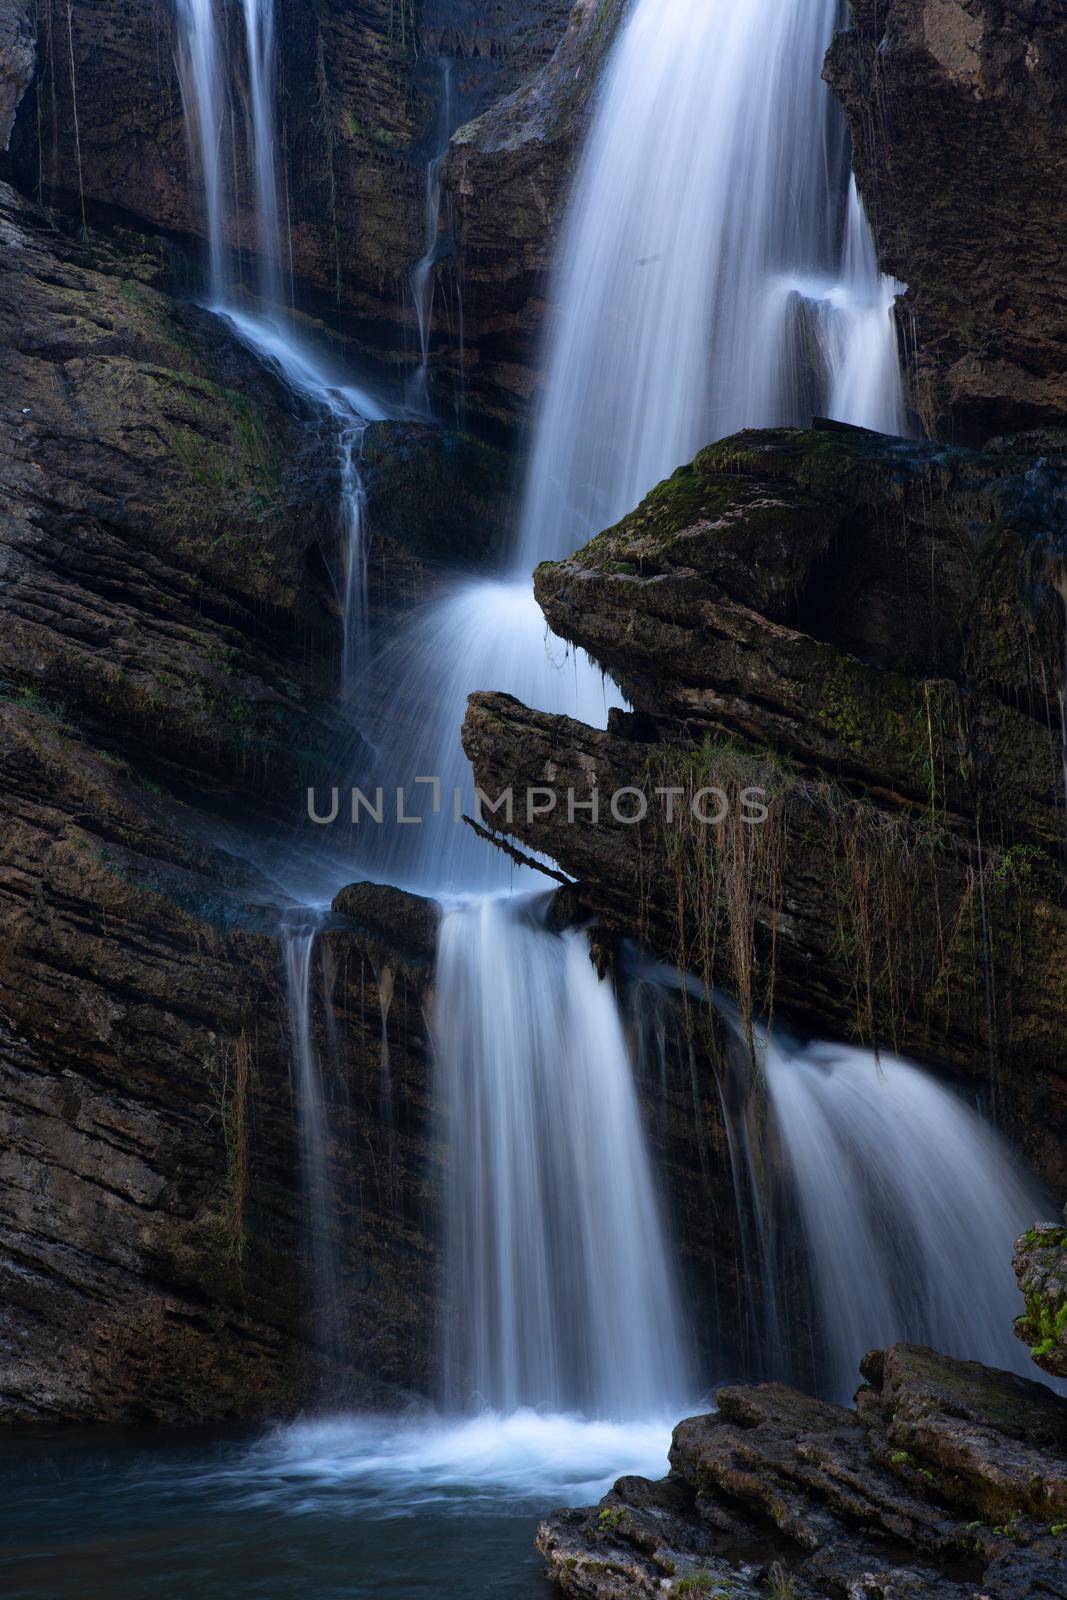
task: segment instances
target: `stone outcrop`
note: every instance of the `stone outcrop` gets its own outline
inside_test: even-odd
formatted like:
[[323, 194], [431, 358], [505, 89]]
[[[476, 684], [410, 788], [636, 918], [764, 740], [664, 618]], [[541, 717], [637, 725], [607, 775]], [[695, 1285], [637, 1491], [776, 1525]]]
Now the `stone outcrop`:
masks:
[[1067, 1587], [1067, 1404], [1041, 1385], [903, 1343], [865, 1357], [856, 1411], [812, 1399], [778, 1384], [720, 1389], [716, 1413], [683, 1421], [674, 1431], [669, 1477], [661, 1483], [624, 1477], [593, 1510], [560, 1512], [540, 1525], [537, 1541], [552, 1579], [574, 1600], [634, 1600], [663, 1595], [826, 1600], [912, 1600], [933, 1593], [947, 1600], [1031, 1600], [1036, 1594], [1062, 1595]]
[[464, 381], [476, 395], [484, 426], [507, 435], [525, 418], [539, 379], [538, 346], [545, 313], [550, 268], [558, 256], [559, 236], [576, 155], [599, 70], [623, 12], [622, 0], [576, 0], [561, 41], [540, 74], [455, 133], [443, 176], [458, 236], [467, 327], [464, 345]]
[[[621, 522], [567, 561], [538, 569], [536, 587], [551, 626], [611, 669], [635, 708], [603, 732], [527, 709], [504, 695], [474, 695], [463, 736], [483, 789], [548, 787], [560, 797], [555, 810], [517, 807], [509, 833], [558, 861], [606, 923], [739, 997], [744, 1013], [770, 1010], [810, 1032], [865, 1038], [977, 1076], [995, 1075], [1005, 1119], [1052, 1182], [1062, 1183], [1064, 918], [1059, 864], [1063, 806], [1057, 695], [1063, 627], [1060, 601], [1047, 582], [1060, 555], [1054, 507], [1062, 470], [1049, 458], [1035, 477], [1026, 454], [993, 457], [910, 446], [839, 429], [742, 435], [706, 450]], [[699, 789], [721, 785], [733, 800], [729, 817], [716, 827], [694, 823], [689, 803]], [[609, 796], [627, 786], [643, 790], [650, 812], [637, 827], [610, 812]], [[741, 795], [750, 786], [769, 796], [766, 825], [746, 827]], [[567, 790], [587, 802], [595, 784], [601, 796], [599, 827], [566, 812]], [[656, 791], [676, 790], [676, 821]], [[1048, 500], [1033, 497], [1043, 473], [1051, 478]], [[632, 819], [642, 802], [631, 796], [619, 810]]]
[[883, 267], [909, 286], [899, 312], [917, 411], [932, 436], [971, 442], [1067, 418], [1067, 315], [1064, 310], [1062, 240], [1067, 217], [1067, 163], [1061, 133], [1067, 113], [1067, 20], [1062, 7], [1029, 0], [851, 0], [852, 26], [834, 40], [825, 74], [848, 114], [860, 186], [868, 206]]
[[1067, 1225], [1042, 1223], [1029, 1230], [1016, 1242], [1013, 1264], [1025, 1302], [1025, 1311], [1015, 1322], [1016, 1335], [1030, 1348], [1031, 1359], [1054, 1376], [1067, 1377]]

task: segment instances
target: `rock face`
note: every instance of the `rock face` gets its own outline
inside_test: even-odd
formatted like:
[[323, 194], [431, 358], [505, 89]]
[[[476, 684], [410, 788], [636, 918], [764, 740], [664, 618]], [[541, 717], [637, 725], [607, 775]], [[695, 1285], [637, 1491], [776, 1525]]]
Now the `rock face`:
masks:
[[299, 415], [289, 397], [211, 318], [160, 293], [161, 263], [152, 250], [127, 255], [55, 233], [40, 214], [6, 189], [0, 191], [3, 272], [0, 276], [0, 333], [13, 391], [0, 420], [0, 470], [3, 476], [0, 680], [129, 754], [150, 744], [152, 767], [180, 781], [194, 768], [197, 786], [229, 795], [252, 788], [269, 796], [275, 783], [298, 791], [298, 753], [331, 735], [330, 666], [317, 681], [304, 671], [305, 643], [332, 609], [326, 562], [335, 556], [336, 460], [316, 417]]
[[[0, 415], [2, 639], [0, 653], [0, 1119], [4, 1144], [0, 1252], [4, 1330], [0, 1414], [8, 1420], [249, 1417], [292, 1409], [317, 1384], [378, 1404], [396, 1383], [431, 1383], [434, 1219], [423, 1003], [429, 987], [429, 949], [404, 931], [396, 949], [354, 892], [321, 936], [313, 966], [312, 1025], [331, 1109], [331, 1164], [355, 1175], [336, 1220], [347, 1364], [317, 1349], [305, 1278], [307, 1249], [293, 1093], [289, 1007], [277, 935], [279, 889], [244, 861], [278, 846], [262, 824], [290, 816], [334, 736], [337, 636], [327, 567], [336, 557], [337, 452], [319, 417], [306, 413], [211, 319], [166, 294], [167, 264], [154, 245], [67, 237], [7, 188], [0, 193], [0, 331], [10, 388]], [[383, 1051], [390, 1061], [392, 1107], [385, 1123], [380, 1098]], [[426, 919], [418, 905], [393, 907], [398, 928]]]
[[36, 51], [30, 0], [3, 0], [0, 10], [0, 151], [6, 150], [18, 105], [33, 75]]
[[1067, 1585], [1064, 1515], [1067, 1498], [1067, 1404], [1040, 1385], [908, 1344], [866, 1356], [856, 1411], [814, 1400], [778, 1384], [719, 1390], [717, 1414], [683, 1421], [674, 1432], [670, 1476], [660, 1484], [625, 1477], [593, 1511], [560, 1512], [540, 1526], [537, 1542], [555, 1583], [576, 1600], [619, 1600], [665, 1594], [722, 1596], [912, 1600], [934, 1592], [948, 1600], [1030, 1600], [1037, 1594], [1062, 1595]]
[[[635, 709], [601, 732], [524, 708], [502, 695], [474, 695], [463, 737], [483, 789], [546, 785], [560, 797], [555, 810], [516, 811], [510, 833], [559, 861], [607, 923], [739, 998], [744, 1013], [772, 1010], [803, 1029], [888, 1044], [970, 1075], [995, 1073], [1007, 1121], [1053, 1183], [1065, 1180], [1059, 1135], [1064, 1103], [1060, 976], [1067, 937], [1058, 862], [1064, 797], [1055, 696], [1063, 630], [1060, 602], [1048, 582], [1059, 556], [1055, 488], [1040, 511], [1026, 454], [984, 458], [838, 430], [741, 435], [710, 448], [571, 560], [537, 570], [537, 592], [552, 627], [613, 670]], [[732, 798], [728, 816], [710, 827], [693, 819], [692, 798], [719, 785]], [[566, 791], [588, 801], [595, 783], [601, 796], [599, 828], [566, 814]], [[765, 791], [767, 825], [746, 825], [745, 789]], [[612, 792], [640, 789], [649, 815], [635, 827], [642, 796], [608, 807]], [[1063, 479], [1050, 456], [1038, 474]], [[700, 811], [714, 817], [720, 802], [706, 796]]]
[[1062, 7], [1029, 0], [1007, 6], [999, 0], [851, 0], [852, 26], [833, 43], [825, 72], [849, 119], [860, 186], [868, 205], [883, 266], [910, 287], [900, 310], [917, 411], [932, 436], [971, 442], [1067, 418], [1067, 317], [1063, 308], [1061, 242], [1067, 217], [1067, 163], [1060, 134], [1067, 114], [1067, 22]]
[[463, 348], [464, 381], [480, 408], [483, 426], [506, 435], [525, 418], [539, 379], [538, 351], [550, 270], [555, 261], [574, 163], [600, 69], [625, 8], [620, 0], [576, 0], [561, 41], [540, 74], [456, 132], [442, 178], [452, 206], [461, 260], [465, 315], [469, 318]]
[[1019, 1338], [1029, 1346], [1032, 1359], [1045, 1370], [1059, 1377], [1067, 1377], [1067, 1225], [1037, 1224], [1017, 1241], [1013, 1258], [1013, 1266], [1025, 1299], [1025, 1313], [1016, 1320], [1015, 1330]]

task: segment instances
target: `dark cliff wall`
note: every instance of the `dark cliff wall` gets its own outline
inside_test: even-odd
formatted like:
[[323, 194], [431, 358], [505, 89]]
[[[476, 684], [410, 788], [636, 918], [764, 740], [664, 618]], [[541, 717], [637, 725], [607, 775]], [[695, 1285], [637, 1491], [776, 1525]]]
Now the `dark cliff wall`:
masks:
[[914, 403], [930, 435], [973, 443], [1023, 427], [1067, 421], [1067, 306], [1063, 240], [1067, 222], [1067, 150], [1062, 137], [1067, 114], [1067, 18], [1061, 5], [1031, 0], [852, 0], [852, 26], [834, 41], [826, 73], [849, 118], [859, 182], [868, 205], [883, 266], [910, 286], [900, 312], [903, 342], [911, 360]]

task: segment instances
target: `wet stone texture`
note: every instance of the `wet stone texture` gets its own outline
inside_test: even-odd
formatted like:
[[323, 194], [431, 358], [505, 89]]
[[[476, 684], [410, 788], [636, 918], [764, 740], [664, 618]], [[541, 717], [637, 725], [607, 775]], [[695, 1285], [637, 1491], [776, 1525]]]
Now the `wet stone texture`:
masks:
[[686, 1420], [675, 1429], [668, 1477], [660, 1483], [626, 1477], [592, 1510], [560, 1512], [540, 1525], [537, 1542], [551, 1576], [566, 1595], [582, 1600], [628, 1600], [632, 1597], [699, 1595], [768, 1600], [915, 1600], [934, 1594], [947, 1600], [1020, 1600], [1067, 1595], [1067, 1404], [1043, 1386], [909, 1344], [866, 1356], [856, 1411], [818, 1401], [778, 1384], [720, 1389], [715, 1414]]

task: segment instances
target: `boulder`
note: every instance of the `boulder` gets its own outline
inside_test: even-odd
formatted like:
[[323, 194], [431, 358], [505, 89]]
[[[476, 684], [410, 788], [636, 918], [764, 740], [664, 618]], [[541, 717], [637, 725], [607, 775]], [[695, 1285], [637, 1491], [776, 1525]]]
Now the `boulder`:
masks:
[[907, 1344], [865, 1357], [856, 1411], [816, 1401], [777, 1383], [721, 1389], [715, 1414], [685, 1420], [674, 1430], [669, 1477], [659, 1484], [626, 1477], [593, 1510], [560, 1512], [540, 1525], [537, 1542], [550, 1576], [565, 1594], [585, 1600], [624, 1600], [663, 1595], [769, 1597], [797, 1600], [917, 1600], [932, 1592], [949, 1600], [1025, 1600], [1037, 1594], [1062, 1595], [1067, 1577], [1063, 1507], [1067, 1484], [1067, 1403], [1038, 1384]]

